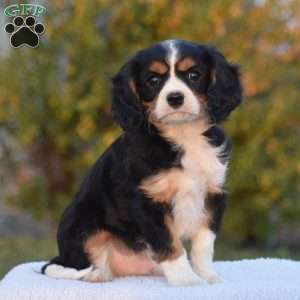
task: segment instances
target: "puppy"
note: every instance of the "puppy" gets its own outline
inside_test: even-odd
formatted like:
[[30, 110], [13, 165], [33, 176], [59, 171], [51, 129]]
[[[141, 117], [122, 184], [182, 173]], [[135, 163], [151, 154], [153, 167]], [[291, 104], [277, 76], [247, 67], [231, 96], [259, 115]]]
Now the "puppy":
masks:
[[[123, 134], [108, 148], [95, 164], [81, 186], [73, 201], [62, 216], [57, 235], [59, 255], [42, 268], [42, 272], [52, 277], [102, 282], [121, 276], [140, 275], [164, 275], [171, 285], [193, 285], [207, 282], [212, 283], [221, 281], [213, 268], [213, 254], [215, 237], [220, 227], [227, 196], [224, 185], [231, 144], [222, 129], [216, 126], [221, 122], [242, 102], [242, 89], [237, 66], [230, 64], [218, 50], [208, 46], [180, 40], [167, 40], [140, 51], [126, 63], [112, 81], [112, 110], [116, 120], [124, 130]], [[181, 241], [191, 240], [190, 262]]]

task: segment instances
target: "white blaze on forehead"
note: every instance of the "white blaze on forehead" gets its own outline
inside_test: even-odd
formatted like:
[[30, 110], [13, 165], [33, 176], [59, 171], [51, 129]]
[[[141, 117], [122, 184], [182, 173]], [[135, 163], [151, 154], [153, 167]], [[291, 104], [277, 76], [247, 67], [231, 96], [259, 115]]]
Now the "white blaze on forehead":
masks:
[[170, 74], [171, 76], [175, 76], [175, 67], [178, 54], [177, 47], [176, 49], [175, 41], [171, 40], [168, 45], [169, 54], [168, 58], [168, 62], [170, 67]]
[[[177, 76], [175, 71], [175, 67], [177, 62], [179, 58], [179, 54], [178, 45], [176, 40], [164, 41], [164, 46], [168, 52], [166, 59], [170, 70], [169, 77], [165, 83], [158, 96], [156, 106], [154, 111], [155, 115], [159, 120], [166, 117], [172, 121], [183, 121], [193, 119], [194, 117], [199, 115], [200, 110], [200, 106], [199, 102], [197, 98], [193, 92], [184, 81]], [[167, 101], [168, 94], [175, 92], [180, 92], [184, 96], [184, 100], [183, 105], [175, 109], [170, 106]], [[174, 112], [178, 113], [179, 111], [185, 115], [174, 115]]]

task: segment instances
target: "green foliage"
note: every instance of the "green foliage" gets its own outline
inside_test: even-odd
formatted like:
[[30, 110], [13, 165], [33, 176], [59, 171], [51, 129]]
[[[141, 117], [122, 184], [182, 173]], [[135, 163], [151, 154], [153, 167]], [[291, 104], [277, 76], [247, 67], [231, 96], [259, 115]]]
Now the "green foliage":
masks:
[[[138, 49], [164, 39], [179, 38], [213, 44], [221, 49], [232, 61], [240, 64], [245, 88], [246, 101], [225, 125], [235, 144], [229, 179], [229, 187], [231, 194], [230, 208], [227, 212], [225, 223], [225, 235], [240, 241], [251, 239], [263, 239], [277, 231], [278, 227], [287, 220], [299, 218], [300, 206], [297, 200], [300, 190], [300, 133], [299, 74], [300, 66], [299, 55], [300, 31], [298, 1], [245, 1], [240, 0], [212, 1], [173, 1], [169, 0], [139, 1], [77, 1], [73, 4], [58, 0], [49, 2], [46, 30], [38, 49], [12, 49], [7, 57], [2, 58], [0, 65], [0, 123], [19, 141], [27, 159], [18, 168], [16, 178], [19, 187], [19, 195], [10, 201], [40, 217], [49, 216], [56, 220], [76, 189], [87, 169], [119, 133], [110, 116], [109, 79], [126, 59]], [[24, 176], [24, 169], [34, 169], [30, 176]], [[275, 224], [272, 218], [273, 212], [279, 216]]]
[[21, 237], [15, 237], [11, 239], [7, 238], [0, 239], [0, 245], [1, 249], [0, 256], [0, 280], [12, 267], [22, 263], [36, 261], [45, 261], [53, 258], [56, 252], [56, 244], [54, 238], [42, 239], [35, 238], [29, 237]]

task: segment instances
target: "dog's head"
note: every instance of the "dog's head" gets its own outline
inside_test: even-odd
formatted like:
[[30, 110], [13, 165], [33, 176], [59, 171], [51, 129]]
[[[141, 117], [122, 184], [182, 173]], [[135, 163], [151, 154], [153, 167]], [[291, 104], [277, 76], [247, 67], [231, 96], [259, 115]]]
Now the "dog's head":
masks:
[[125, 64], [113, 79], [113, 101], [112, 108], [114, 116], [124, 130], [138, 128], [144, 124], [149, 122], [155, 125], [162, 123], [179, 123], [192, 122], [201, 118], [206, 118], [212, 123], [218, 123], [227, 118], [231, 111], [241, 103], [242, 97], [242, 89], [237, 66], [230, 64], [220, 52], [214, 48], [204, 45], [178, 40], [171, 40], [159, 43], [149, 48], [140, 51]]

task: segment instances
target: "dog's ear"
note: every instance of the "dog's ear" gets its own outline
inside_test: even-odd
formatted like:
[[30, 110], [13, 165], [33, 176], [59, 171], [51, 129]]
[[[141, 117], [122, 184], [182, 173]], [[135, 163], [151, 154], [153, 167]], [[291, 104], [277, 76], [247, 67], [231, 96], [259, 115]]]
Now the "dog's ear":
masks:
[[136, 129], [142, 126], [144, 119], [144, 113], [142, 107], [138, 100], [138, 97], [135, 90], [134, 79], [134, 62], [135, 61], [131, 60], [123, 66], [120, 70], [112, 79], [112, 111], [114, 119], [117, 121], [124, 131], [128, 131], [134, 129]]
[[212, 68], [211, 71], [211, 82], [207, 93], [208, 95], [208, 99], [207, 106], [208, 112], [213, 122], [218, 123], [226, 119], [231, 112], [233, 110], [241, 103], [243, 96], [242, 84], [241, 84], [239, 68], [237, 65], [230, 64], [225, 58], [218, 50], [212, 48], [208, 51], [211, 61]]

